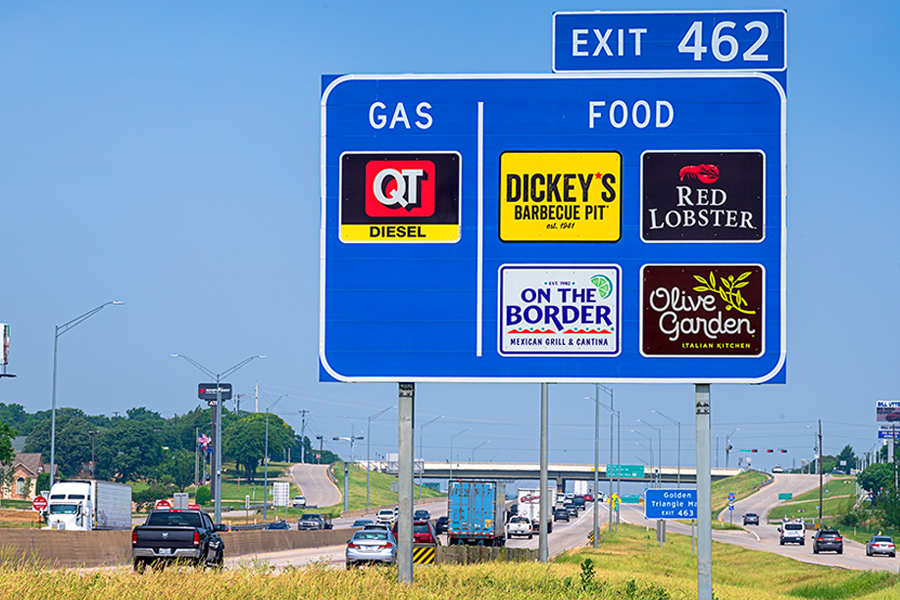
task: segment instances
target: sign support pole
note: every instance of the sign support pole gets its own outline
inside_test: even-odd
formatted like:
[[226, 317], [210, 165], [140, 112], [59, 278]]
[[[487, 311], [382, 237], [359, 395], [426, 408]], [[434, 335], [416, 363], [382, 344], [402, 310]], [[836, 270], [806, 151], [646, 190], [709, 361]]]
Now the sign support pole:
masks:
[[398, 524], [398, 551], [397, 558], [399, 583], [409, 585], [413, 584], [413, 507], [414, 415], [415, 383], [399, 383], [398, 405], [399, 409], [398, 456], [399, 463], [398, 476], [398, 503], [399, 507]]
[[547, 563], [549, 558], [548, 539], [548, 500], [547, 496], [548, 482], [548, 383], [541, 383], [540, 425], [540, 469], [539, 498], [539, 562]]
[[711, 500], [710, 430], [710, 384], [695, 384], [696, 445], [697, 485], [697, 520], [698, 524], [697, 543], [698, 600], [712, 600], [712, 569]]

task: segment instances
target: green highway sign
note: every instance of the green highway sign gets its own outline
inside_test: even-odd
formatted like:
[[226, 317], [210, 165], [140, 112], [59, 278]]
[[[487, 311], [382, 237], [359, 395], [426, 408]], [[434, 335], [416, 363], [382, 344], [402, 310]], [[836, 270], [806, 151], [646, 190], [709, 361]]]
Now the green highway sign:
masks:
[[636, 504], [640, 503], [640, 495], [634, 494], [630, 495], [622, 495], [620, 503], [632, 503]]
[[778, 495], [778, 499], [781, 500], [791, 500], [792, 498], [792, 493], [779, 493]]
[[633, 478], [645, 478], [645, 469], [643, 465], [606, 465], [606, 472], [610, 477]]

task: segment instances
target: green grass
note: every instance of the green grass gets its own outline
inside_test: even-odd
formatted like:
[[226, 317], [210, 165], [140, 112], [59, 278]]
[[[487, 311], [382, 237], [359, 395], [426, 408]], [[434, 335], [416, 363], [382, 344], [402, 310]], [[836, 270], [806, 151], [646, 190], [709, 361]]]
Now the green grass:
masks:
[[[823, 516], [839, 517], [849, 513], [852, 509], [856, 500], [856, 489], [854, 477], [833, 478], [825, 484], [822, 493], [823, 500], [822, 509]], [[772, 521], [780, 521], [784, 519], [786, 513], [788, 518], [818, 519], [819, 511], [817, 507], [819, 503], [819, 487], [794, 497], [791, 501], [781, 504], [770, 511], [766, 517]]]

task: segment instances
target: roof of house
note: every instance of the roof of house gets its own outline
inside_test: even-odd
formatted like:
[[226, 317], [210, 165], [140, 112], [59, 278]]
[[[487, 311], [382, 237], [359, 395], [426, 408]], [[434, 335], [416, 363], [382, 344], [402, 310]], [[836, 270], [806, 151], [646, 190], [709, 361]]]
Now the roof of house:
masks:
[[14, 468], [20, 465], [29, 472], [32, 476], [36, 477], [38, 473], [43, 472], [44, 466], [41, 453], [25, 453], [17, 452], [14, 457], [13, 466]]

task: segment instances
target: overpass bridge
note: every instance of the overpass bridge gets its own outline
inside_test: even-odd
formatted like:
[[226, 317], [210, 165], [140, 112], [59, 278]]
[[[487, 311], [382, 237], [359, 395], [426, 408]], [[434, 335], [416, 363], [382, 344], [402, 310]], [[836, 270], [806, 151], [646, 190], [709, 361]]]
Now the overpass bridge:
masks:
[[[462, 462], [450, 462], [430, 462], [416, 459], [415, 476], [436, 479], [450, 478], [451, 474], [455, 478], [472, 478], [496, 480], [521, 480], [525, 479], [538, 480], [540, 476], [540, 465], [536, 463]], [[548, 468], [548, 479], [555, 480], [557, 489], [563, 489], [567, 480], [594, 480], [594, 469], [592, 464], [549, 463]], [[655, 481], [658, 471], [663, 484], [675, 484], [678, 480], [678, 468], [670, 466], [644, 468], [644, 477], [621, 477], [621, 481], [643, 482], [648, 483]], [[736, 468], [713, 468], [710, 473], [713, 481], [739, 474], [743, 470]], [[372, 468], [393, 474], [397, 474], [397, 463], [393, 461], [381, 462], [372, 461]], [[696, 484], [696, 468], [681, 466], [681, 483]], [[598, 476], [599, 481], [609, 482], [605, 465], [601, 464]], [[360, 461], [361, 468], [365, 468], [365, 461]], [[615, 473], [612, 480], [616, 480]]]

